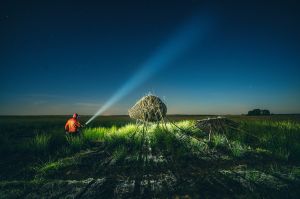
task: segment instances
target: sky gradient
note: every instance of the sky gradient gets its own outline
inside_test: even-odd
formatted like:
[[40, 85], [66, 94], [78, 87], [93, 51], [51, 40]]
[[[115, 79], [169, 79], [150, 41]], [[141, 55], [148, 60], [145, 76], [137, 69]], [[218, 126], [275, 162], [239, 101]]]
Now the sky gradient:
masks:
[[106, 3], [93, 1], [48, 1], [2, 1], [0, 8], [0, 68], [0, 115], [53, 115], [78, 113], [83, 114], [93, 114], [140, 70], [144, 63], [153, 58], [156, 53], [168, 54], [176, 45], [161, 51], [176, 32], [185, 31], [187, 23], [196, 16], [195, 27], [201, 26], [205, 34], [200, 31], [186, 49], [177, 54], [154, 74], [135, 88], [119, 101], [107, 110], [103, 114], [127, 114], [127, 110], [143, 95], [152, 92], [165, 100], [170, 114], [241, 114], [255, 108], [268, 109], [273, 113], [300, 113], [300, 19], [299, 6], [296, 1], [269, 2], [253, 1], [227, 1], [227, 3], [208, 3], [196, 0], [174, 1], [117, 1], [113, 0]]

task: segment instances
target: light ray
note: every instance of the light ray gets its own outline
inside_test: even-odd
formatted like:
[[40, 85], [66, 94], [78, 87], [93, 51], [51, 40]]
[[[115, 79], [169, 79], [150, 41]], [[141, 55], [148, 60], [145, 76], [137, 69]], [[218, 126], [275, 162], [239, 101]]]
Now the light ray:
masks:
[[202, 39], [204, 39], [208, 32], [211, 28], [211, 21], [206, 17], [200, 17], [198, 16], [191, 19], [177, 30], [153, 55], [145, 62], [135, 74], [133, 74], [132, 78], [127, 81], [99, 110], [85, 123], [88, 124], [98, 116], [104, 112], [108, 109], [113, 105], [124, 97], [159, 71], [166, 67], [179, 56], [185, 51], [192, 46], [192, 44]]

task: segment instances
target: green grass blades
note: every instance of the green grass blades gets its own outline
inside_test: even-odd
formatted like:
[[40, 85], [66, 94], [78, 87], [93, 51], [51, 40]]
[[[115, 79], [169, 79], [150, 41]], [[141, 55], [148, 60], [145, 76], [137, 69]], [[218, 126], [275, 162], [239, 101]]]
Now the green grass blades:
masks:
[[[79, 191], [78, 197], [89, 198], [88, 195], [83, 196], [81, 191], [86, 190], [86, 194], [97, 193], [99, 197], [109, 198], [115, 197], [120, 198], [170, 198], [174, 197], [211, 198], [299, 198], [300, 131], [299, 122], [295, 121], [278, 120], [279, 116], [259, 117], [233, 116], [234, 120], [240, 123], [239, 130], [227, 129], [221, 132], [213, 132], [209, 141], [207, 132], [195, 128], [195, 116], [183, 117], [194, 120], [171, 119], [165, 123], [149, 123], [145, 124], [120, 121], [119, 117], [99, 122], [83, 129], [80, 136], [66, 136], [63, 127], [65, 120], [54, 117], [49, 125], [46, 118], [34, 118], [36, 123], [20, 123], [24, 118], [15, 123], [10, 122], [0, 128], [1, 135], [0, 144], [1, 153], [0, 170], [0, 195], [6, 198], [18, 198], [22, 197], [33, 198], [30, 194], [35, 192], [37, 196], [48, 198], [45, 193], [58, 193], [51, 198], [68, 197], [65, 193]], [[26, 181], [39, 183], [34, 187], [22, 185]], [[109, 196], [105, 197], [104, 192], [110, 192]], [[216, 192], [222, 194], [214, 197]], [[20, 187], [13, 183], [19, 182]]]
[[37, 155], [44, 155], [48, 153], [49, 153], [51, 141], [52, 136], [51, 135], [51, 134], [42, 133], [38, 133], [29, 141], [27, 141], [25, 145], [26, 145], [27, 149]]
[[299, 123], [288, 121], [248, 121], [242, 123], [242, 127], [243, 131], [238, 136], [239, 141], [249, 144], [249, 145], [264, 148], [272, 152], [273, 155], [284, 160], [295, 160], [299, 158], [300, 154], [300, 146], [299, 142], [300, 138], [300, 127]]
[[86, 148], [87, 143], [85, 139], [83, 139], [85, 138], [79, 135], [77, 136], [68, 135], [66, 136], [66, 140], [68, 144], [68, 146], [72, 151], [76, 152], [84, 148], [85, 146]]
[[246, 146], [245, 146], [238, 141], [234, 141], [230, 143], [230, 150], [233, 156], [236, 157], [240, 158], [241, 157], [245, 154], [247, 150]]

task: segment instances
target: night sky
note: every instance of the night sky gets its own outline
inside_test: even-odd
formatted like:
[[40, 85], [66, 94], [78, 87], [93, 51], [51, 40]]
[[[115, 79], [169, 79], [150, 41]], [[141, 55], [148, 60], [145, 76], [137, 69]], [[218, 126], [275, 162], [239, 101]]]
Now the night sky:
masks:
[[1, 0], [0, 8], [0, 115], [47, 115], [70, 114], [74, 112], [81, 114], [93, 114], [142, 67], [143, 63], [148, 60], [165, 45], [170, 37], [188, 21], [195, 16], [207, 23], [205, 33], [200, 35], [187, 49], [175, 57], [160, 70], [107, 110], [104, 114], [127, 114], [127, 110], [141, 97], [150, 92], [159, 96], [165, 100], [170, 114], [240, 114], [254, 108], [268, 109], [274, 113], [300, 113], [300, 4], [294, 1], [222, 1], [211, 3], [196, 0], [168, 1], [141, 0], [137, 1], [62, 1], [7, 1]]

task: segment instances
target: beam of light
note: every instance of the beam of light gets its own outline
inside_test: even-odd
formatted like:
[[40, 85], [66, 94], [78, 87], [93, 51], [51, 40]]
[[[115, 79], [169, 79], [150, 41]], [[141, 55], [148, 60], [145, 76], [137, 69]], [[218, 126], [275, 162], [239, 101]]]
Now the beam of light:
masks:
[[98, 116], [104, 112], [108, 109], [113, 105], [124, 97], [159, 71], [169, 65], [173, 61], [181, 54], [189, 48], [195, 43], [200, 40], [205, 38], [211, 26], [211, 20], [204, 20], [199, 17], [194, 17], [182, 26], [161, 46], [140, 68], [118, 91], [94, 114], [86, 123], [87, 125]]

